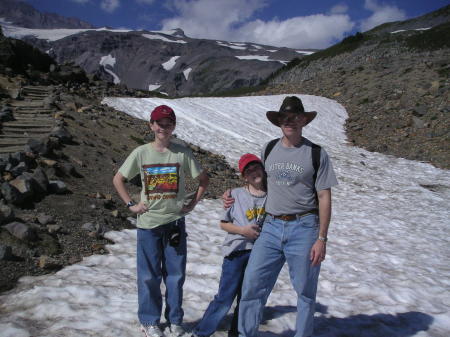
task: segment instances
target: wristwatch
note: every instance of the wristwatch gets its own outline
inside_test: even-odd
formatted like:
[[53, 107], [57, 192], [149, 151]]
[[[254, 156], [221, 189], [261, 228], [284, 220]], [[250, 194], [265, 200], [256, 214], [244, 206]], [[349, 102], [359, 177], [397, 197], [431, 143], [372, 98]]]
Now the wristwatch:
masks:
[[319, 240], [325, 243], [329, 240], [328, 239], [327, 237], [319, 236], [318, 239]]
[[127, 208], [129, 208], [136, 205], [136, 203], [132, 200], [130, 200], [126, 205]]

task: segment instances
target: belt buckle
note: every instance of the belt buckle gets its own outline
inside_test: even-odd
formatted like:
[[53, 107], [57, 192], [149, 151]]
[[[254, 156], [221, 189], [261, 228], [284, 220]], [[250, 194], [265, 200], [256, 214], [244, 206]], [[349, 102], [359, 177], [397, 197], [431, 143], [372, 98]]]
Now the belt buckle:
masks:
[[286, 221], [291, 221], [295, 219], [296, 218], [295, 215], [281, 215], [280, 218], [281, 220]]

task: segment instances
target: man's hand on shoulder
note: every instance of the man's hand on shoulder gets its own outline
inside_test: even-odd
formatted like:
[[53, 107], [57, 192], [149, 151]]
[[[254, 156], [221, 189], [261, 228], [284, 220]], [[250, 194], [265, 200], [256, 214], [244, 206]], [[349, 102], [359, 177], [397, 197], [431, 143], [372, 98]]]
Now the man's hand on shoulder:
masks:
[[228, 209], [229, 208], [234, 204], [235, 200], [231, 195], [231, 189], [227, 189], [223, 194], [222, 196], [223, 206], [224, 209]]

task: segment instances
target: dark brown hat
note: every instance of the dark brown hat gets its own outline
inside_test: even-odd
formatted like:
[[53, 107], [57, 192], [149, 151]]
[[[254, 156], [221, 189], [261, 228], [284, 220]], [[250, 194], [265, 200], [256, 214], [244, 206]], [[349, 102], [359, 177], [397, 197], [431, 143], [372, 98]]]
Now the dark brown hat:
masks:
[[307, 118], [306, 125], [308, 124], [316, 117], [317, 113], [316, 111], [311, 111], [309, 112], [305, 111], [302, 102], [299, 97], [293, 96], [289, 96], [284, 99], [279, 111], [267, 111], [266, 115], [270, 122], [279, 127], [280, 127], [280, 119], [284, 114], [291, 113], [304, 114]]

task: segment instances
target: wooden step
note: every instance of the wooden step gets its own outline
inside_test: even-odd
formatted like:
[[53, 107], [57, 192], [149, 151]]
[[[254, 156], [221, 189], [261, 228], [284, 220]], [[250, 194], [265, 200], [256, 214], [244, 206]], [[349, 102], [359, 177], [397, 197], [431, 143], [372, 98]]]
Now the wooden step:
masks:
[[29, 115], [19, 115], [15, 114], [14, 116], [15, 120], [26, 123], [27, 122], [31, 122], [29, 123], [36, 122], [43, 122], [54, 123], [54, 118], [50, 116], [42, 115], [38, 115], [35, 117], [33, 117]]
[[34, 128], [36, 129], [30, 128], [25, 129], [23, 128], [19, 128], [5, 127], [0, 130], [5, 134], [47, 134], [51, 132], [52, 128]]
[[26, 129], [31, 128], [38, 128], [53, 127], [55, 123], [37, 123], [37, 121], [26, 123], [22, 121], [12, 121], [8, 122], [4, 122], [2, 125], [2, 130], [9, 128], [22, 128]]
[[23, 89], [21, 90], [32, 91], [46, 91], [53, 90], [53, 86], [25, 86], [21, 88]]
[[24, 101], [15, 101], [10, 103], [12, 107], [23, 108], [27, 109], [28, 108], [36, 108], [43, 107], [43, 103], [40, 101], [28, 101], [22, 100]]
[[46, 133], [41, 136], [37, 135], [33, 135], [33, 137], [30, 137], [30, 135], [16, 134], [0, 134], [0, 140], [4, 140], [19, 139], [31, 139], [29, 138], [39, 139], [44, 138], [49, 135]]
[[24, 146], [18, 145], [12, 145], [14, 146], [10, 146], [0, 147], [0, 154], [12, 153], [19, 152], [23, 151], [24, 150]]
[[22, 112], [17, 112], [13, 113], [13, 116], [17, 118], [18, 117], [31, 118], [35, 116], [39, 116], [43, 117], [48, 116], [53, 116], [53, 112], [41, 111], [26, 111], [28, 112], [20, 111]]
[[23, 138], [5, 139], [0, 139], [0, 145], [1, 147], [17, 145], [23, 145], [27, 144], [30, 137], [26, 137], [28, 138]]

